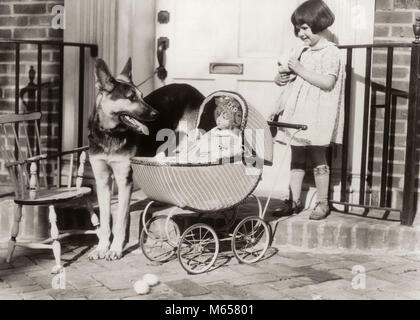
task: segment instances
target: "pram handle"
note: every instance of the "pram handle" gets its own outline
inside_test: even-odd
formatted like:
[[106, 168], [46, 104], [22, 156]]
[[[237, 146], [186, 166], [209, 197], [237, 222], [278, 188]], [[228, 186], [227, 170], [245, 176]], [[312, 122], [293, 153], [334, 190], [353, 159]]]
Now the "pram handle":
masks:
[[287, 128], [294, 129], [307, 130], [307, 125], [298, 124], [294, 124], [281, 122], [267, 121], [268, 125], [271, 126], [279, 128]]

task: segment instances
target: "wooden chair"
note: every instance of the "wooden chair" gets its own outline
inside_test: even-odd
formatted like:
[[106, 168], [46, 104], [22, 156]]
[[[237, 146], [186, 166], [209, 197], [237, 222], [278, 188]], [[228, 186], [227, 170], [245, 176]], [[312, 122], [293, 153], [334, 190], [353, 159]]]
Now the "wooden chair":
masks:
[[[15, 197], [14, 201], [16, 205], [6, 260], [10, 264], [15, 247], [16, 246], [38, 249], [52, 249], [56, 264], [52, 269], [52, 273], [58, 273], [62, 268], [60, 256], [61, 252], [60, 240], [74, 234], [95, 234], [99, 224], [99, 220], [92, 207], [87, 196], [91, 193], [91, 188], [81, 186], [82, 182], [86, 157], [87, 146], [68, 151], [52, 154], [47, 154], [42, 152], [43, 145], [41, 139], [39, 125], [42, 113], [36, 112], [33, 113], [0, 115], [0, 155], [5, 161], [5, 166], [8, 170], [15, 189]], [[50, 238], [38, 243], [21, 243], [15, 242], [19, 232], [19, 226], [22, 216], [22, 206], [49, 206]], [[91, 217], [91, 222], [96, 230], [70, 230], [59, 232], [57, 225], [57, 218], [55, 206], [77, 200], [78, 204], [84, 200]], [[51, 166], [52, 159], [57, 160], [56, 170], [48, 176], [47, 163]], [[65, 155], [68, 160], [68, 171], [66, 175], [61, 174]], [[80, 155], [78, 168], [74, 167], [75, 156]], [[73, 180], [73, 171], [77, 171], [76, 178]], [[60, 182], [67, 178], [65, 187]]]

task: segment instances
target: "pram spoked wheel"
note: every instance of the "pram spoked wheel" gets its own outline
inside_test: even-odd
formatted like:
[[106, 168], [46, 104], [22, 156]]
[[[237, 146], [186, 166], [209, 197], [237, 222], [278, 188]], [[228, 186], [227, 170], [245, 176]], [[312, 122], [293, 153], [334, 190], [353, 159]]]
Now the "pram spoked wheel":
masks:
[[231, 243], [233, 252], [238, 261], [249, 264], [259, 261], [265, 254], [270, 244], [271, 234], [269, 226], [265, 221], [258, 217], [247, 217], [240, 222], [234, 230]]
[[140, 237], [140, 245], [145, 256], [147, 258], [152, 261], [161, 262], [166, 262], [175, 254], [180, 235], [180, 231], [178, 225], [170, 218], [161, 214], [160, 216], [156, 216], [150, 219], [143, 228]]
[[219, 239], [214, 229], [207, 225], [202, 223], [198, 223], [187, 228], [183, 234], [179, 243], [178, 254], [179, 261], [182, 267], [190, 274], [197, 274], [205, 272], [211, 268], [216, 261], [219, 250]]

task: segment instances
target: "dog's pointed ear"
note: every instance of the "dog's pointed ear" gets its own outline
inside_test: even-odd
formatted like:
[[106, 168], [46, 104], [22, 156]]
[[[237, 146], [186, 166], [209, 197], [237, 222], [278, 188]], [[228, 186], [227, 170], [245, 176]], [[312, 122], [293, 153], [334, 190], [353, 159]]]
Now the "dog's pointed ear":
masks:
[[126, 80], [129, 80], [129, 82], [132, 82], [132, 61], [131, 57], [130, 57], [124, 67], [119, 77]]
[[114, 87], [114, 79], [110, 72], [108, 67], [104, 60], [97, 58], [95, 64], [95, 84], [97, 89], [99, 90], [112, 91]]

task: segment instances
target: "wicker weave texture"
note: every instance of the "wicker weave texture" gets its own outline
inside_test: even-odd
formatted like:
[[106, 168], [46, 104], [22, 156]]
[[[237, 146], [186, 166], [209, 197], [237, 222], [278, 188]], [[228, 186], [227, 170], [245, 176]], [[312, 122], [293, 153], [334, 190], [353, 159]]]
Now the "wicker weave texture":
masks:
[[135, 182], [150, 199], [174, 205], [178, 207], [204, 212], [217, 211], [233, 207], [245, 199], [256, 187], [261, 177], [261, 170], [248, 170], [244, 164], [240, 163], [235, 163], [212, 166], [205, 165], [200, 166], [153, 165], [147, 164], [143, 164], [134, 160], [132, 164]]

